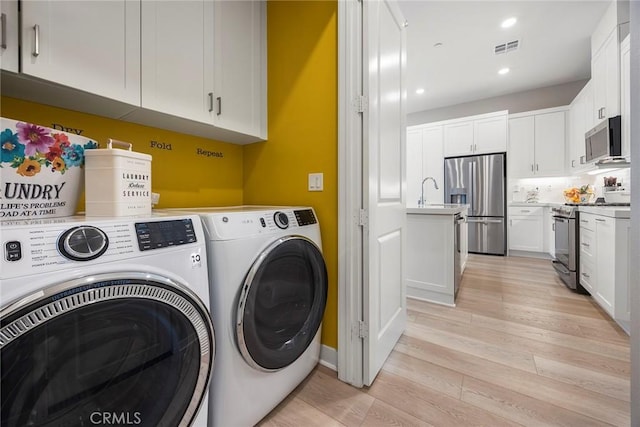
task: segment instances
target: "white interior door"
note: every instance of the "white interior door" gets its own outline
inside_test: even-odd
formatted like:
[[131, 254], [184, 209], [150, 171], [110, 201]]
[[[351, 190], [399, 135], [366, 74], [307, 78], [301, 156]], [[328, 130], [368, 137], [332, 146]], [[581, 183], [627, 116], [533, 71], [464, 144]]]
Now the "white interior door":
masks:
[[364, 44], [365, 76], [364, 93], [369, 100], [368, 107], [364, 114], [363, 185], [364, 206], [368, 216], [368, 225], [364, 245], [363, 315], [367, 331], [364, 347], [364, 385], [372, 383], [406, 326], [406, 299], [403, 275], [404, 253], [406, 245], [405, 175], [406, 161], [406, 136], [404, 110], [405, 94], [404, 79], [406, 62], [405, 43], [405, 21], [396, 3], [387, 0], [364, 1]]

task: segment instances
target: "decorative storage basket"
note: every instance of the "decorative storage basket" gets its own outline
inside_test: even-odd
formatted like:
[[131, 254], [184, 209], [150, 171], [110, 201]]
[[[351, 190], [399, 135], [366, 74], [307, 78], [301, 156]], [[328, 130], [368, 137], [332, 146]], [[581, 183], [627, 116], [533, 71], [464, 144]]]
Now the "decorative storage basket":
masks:
[[[86, 189], [85, 200], [86, 216], [126, 216], [145, 215], [151, 213], [151, 155], [131, 151], [132, 145], [128, 143], [113, 140], [109, 140], [106, 149], [94, 150], [87, 154], [85, 182]], [[113, 144], [127, 146], [127, 150], [112, 148]]]
[[85, 155], [97, 146], [96, 142], [81, 136], [34, 124], [0, 117], [1, 146], [0, 183], [0, 220], [35, 219], [71, 216], [75, 214], [79, 196], [82, 192], [84, 181], [84, 173]]

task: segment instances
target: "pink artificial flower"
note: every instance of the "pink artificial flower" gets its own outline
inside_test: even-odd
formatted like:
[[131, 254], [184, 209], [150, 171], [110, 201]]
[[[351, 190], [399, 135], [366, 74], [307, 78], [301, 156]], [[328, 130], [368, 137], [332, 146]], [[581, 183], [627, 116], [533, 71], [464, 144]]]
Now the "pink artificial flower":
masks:
[[46, 153], [51, 145], [56, 141], [48, 134], [47, 130], [37, 125], [19, 122], [16, 126], [18, 130], [18, 136], [20, 141], [24, 143], [25, 147], [25, 155], [30, 156], [34, 155], [38, 152], [42, 153]]

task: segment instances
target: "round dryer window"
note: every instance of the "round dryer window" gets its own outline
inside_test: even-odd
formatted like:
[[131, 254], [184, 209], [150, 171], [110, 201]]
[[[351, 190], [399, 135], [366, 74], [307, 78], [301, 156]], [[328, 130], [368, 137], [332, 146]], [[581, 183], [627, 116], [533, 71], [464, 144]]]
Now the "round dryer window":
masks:
[[214, 350], [214, 336], [209, 314], [198, 298], [187, 288], [168, 279], [140, 273], [120, 273], [116, 275], [98, 275], [52, 287], [42, 295], [34, 294], [4, 309], [0, 321], [1, 381], [1, 425], [6, 427], [34, 425], [41, 426], [118, 425], [163, 426], [188, 426], [197, 413], [207, 389], [213, 364]]
[[271, 371], [281, 369], [294, 362], [311, 344], [321, 324], [327, 300], [328, 281], [325, 262], [319, 249], [311, 240], [301, 236], [289, 236], [276, 240], [256, 260], [249, 271], [243, 284], [238, 306], [236, 331], [240, 350], [245, 360], [253, 367], [262, 370]]

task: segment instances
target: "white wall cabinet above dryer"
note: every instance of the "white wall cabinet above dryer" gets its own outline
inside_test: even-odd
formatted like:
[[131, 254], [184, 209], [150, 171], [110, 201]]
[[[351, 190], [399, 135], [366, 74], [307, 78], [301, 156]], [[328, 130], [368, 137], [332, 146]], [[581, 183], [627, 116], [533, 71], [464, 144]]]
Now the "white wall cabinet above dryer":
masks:
[[130, 0], [96, 1], [21, 1], [21, 70], [24, 74], [136, 106], [140, 105], [140, 1]]
[[18, 0], [2, 0], [0, 3], [0, 36], [2, 39], [0, 45], [0, 69], [17, 73], [19, 69], [19, 43]]
[[501, 111], [499, 112], [467, 117], [444, 122], [444, 156], [448, 157], [501, 152], [505, 152], [507, 148], [507, 111]]
[[[243, 139], [266, 140], [266, 7], [263, 1], [224, 1], [195, 0], [178, 2], [150, 1], [142, 3], [142, 110], [133, 112], [125, 119], [140, 122], [151, 121], [161, 128], [166, 117], [154, 115], [154, 112], [215, 126], [219, 129], [245, 135]], [[189, 127], [187, 122], [177, 122], [182, 126]]]
[[567, 109], [564, 107], [512, 115], [509, 120], [509, 178], [519, 178], [551, 176], [559, 176], [565, 174], [565, 159], [566, 123], [565, 113]]

